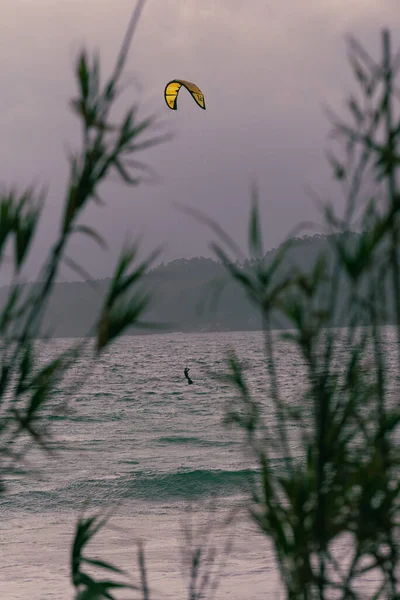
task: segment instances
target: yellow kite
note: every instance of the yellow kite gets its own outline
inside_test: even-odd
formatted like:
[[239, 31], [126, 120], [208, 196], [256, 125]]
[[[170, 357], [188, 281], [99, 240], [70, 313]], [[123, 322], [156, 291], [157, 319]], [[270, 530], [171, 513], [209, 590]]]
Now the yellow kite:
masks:
[[186, 88], [190, 93], [198, 105], [203, 109], [205, 109], [205, 103], [204, 96], [200, 89], [194, 84], [188, 81], [175, 79], [171, 81], [166, 85], [164, 93], [165, 100], [170, 109], [177, 110], [177, 99], [179, 91], [182, 86]]

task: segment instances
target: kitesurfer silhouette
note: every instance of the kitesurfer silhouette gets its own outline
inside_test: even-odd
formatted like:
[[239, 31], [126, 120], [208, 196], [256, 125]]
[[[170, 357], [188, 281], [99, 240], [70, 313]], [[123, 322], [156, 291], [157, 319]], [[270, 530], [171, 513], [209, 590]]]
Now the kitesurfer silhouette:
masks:
[[187, 366], [184, 370], [184, 373], [185, 377], [188, 381], [188, 385], [193, 384], [193, 382], [190, 377], [189, 374], [189, 370], [190, 370]]

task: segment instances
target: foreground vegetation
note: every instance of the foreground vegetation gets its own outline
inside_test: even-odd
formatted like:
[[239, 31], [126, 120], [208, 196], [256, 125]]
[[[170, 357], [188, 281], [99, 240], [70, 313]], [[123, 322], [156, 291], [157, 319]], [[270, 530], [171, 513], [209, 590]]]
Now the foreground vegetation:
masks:
[[[269, 384], [264, 393], [275, 408], [263, 422], [262, 398], [253, 398], [236, 354], [229, 357], [230, 383], [241, 399], [232, 404], [227, 420], [241, 430], [262, 471], [248, 505], [261, 533], [272, 541], [287, 599], [317, 598], [359, 599], [358, 580], [373, 570], [379, 585], [367, 597], [395, 599], [399, 594], [399, 533], [400, 521], [399, 434], [400, 414], [397, 393], [389, 390], [393, 367], [386, 363], [384, 332], [378, 325], [386, 321], [391, 309], [398, 343], [397, 370], [400, 366], [400, 295], [399, 244], [400, 198], [396, 177], [400, 161], [397, 151], [400, 122], [395, 120], [393, 104], [398, 98], [388, 32], [383, 32], [383, 62], [377, 63], [352, 39], [349, 56], [360, 90], [360, 98], [350, 97], [351, 124], [333, 116], [333, 133], [345, 149], [342, 157], [329, 157], [347, 199], [345, 216], [339, 216], [327, 205], [324, 218], [334, 234], [356, 229], [362, 232], [357, 236], [331, 235], [329, 252], [321, 252], [310, 273], [283, 261], [293, 242], [289, 240], [269, 260], [265, 260], [255, 193], [249, 228], [249, 261], [240, 267], [235, 243], [214, 223], [193, 210], [193, 217], [209, 223], [221, 241], [212, 247], [230, 279], [240, 285], [261, 316], [265, 337], [266, 366]], [[129, 110], [118, 124], [111, 121], [111, 111], [120, 92], [120, 79], [142, 3], [137, 5], [113, 73], [102, 87], [100, 83], [100, 61], [82, 52], [75, 65], [79, 96], [71, 103], [82, 125], [82, 148], [70, 157], [70, 173], [59, 237], [50, 254], [37, 285], [26, 292], [18, 281], [39, 221], [44, 199], [33, 190], [4, 193], [0, 198], [0, 266], [11, 252], [16, 275], [0, 316], [1, 354], [0, 391], [0, 476], [5, 494], [8, 476], [21, 465], [33, 443], [50, 450], [49, 432], [44, 427], [40, 414], [51, 393], [87, 349], [88, 341], [80, 340], [70, 349], [39, 368], [34, 346], [62, 260], [81, 274], [83, 269], [64, 254], [67, 243], [74, 235], [89, 235], [97, 244], [105, 243], [96, 232], [79, 221], [89, 202], [99, 202], [99, 187], [113, 171], [128, 186], [140, 183], [136, 153], [165, 139], [151, 136], [153, 119], [138, 121], [136, 109]], [[89, 331], [96, 339], [93, 361], [131, 326], [149, 327], [144, 318], [149, 299], [148, 289], [141, 284], [156, 255], [136, 265], [137, 245], [124, 248], [93, 328]], [[71, 577], [78, 599], [112, 598], [127, 584], [114, 580], [123, 572], [101, 560], [86, 557], [87, 545], [106, 521], [97, 516], [79, 519], [71, 552]], [[307, 386], [302, 397], [287, 399], [280, 385], [271, 326], [277, 312], [292, 325], [281, 337], [300, 351], [307, 376]], [[190, 563], [189, 597], [194, 600], [213, 590], [209, 575], [214, 561], [197, 547]], [[291, 457], [290, 425], [301, 423], [304, 461], [300, 464]], [[133, 587], [145, 599], [151, 597], [143, 550], [138, 548], [139, 582]], [[337, 542], [349, 538], [352, 555], [346, 565], [336, 554]], [[344, 312], [348, 327], [340, 335], [332, 327]], [[271, 468], [271, 453], [282, 456], [282, 469]], [[111, 578], [103, 579], [90, 574], [87, 568], [109, 573]], [[339, 293], [344, 281], [348, 290], [344, 302]], [[81, 373], [73, 385], [78, 387], [87, 374]], [[367, 194], [364, 183], [372, 184], [373, 196]]]

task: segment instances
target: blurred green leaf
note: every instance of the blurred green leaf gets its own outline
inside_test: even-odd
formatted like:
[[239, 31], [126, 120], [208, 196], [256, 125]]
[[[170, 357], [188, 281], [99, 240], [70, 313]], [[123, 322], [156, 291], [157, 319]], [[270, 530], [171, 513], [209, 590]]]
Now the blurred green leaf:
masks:
[[19, 196], [12, 191], [0, 196], [0, 256], [7, 240], [10, 235], [14, 235], [15, 249], [15, 268], [18, 273], [25, 259], [35, 233], [41, 213], [44, 200], [44, 193], [36, 196], [33, 190], [29, 188]]
[[97, 580], [82, 571], [83, 564], [87, 564], [119, 574], [126, 575], [124, 571], [102, 560], [88, 558], [83, 555], [83, 551], [97, 533], [103, 528], [107, 521], [107, 518], [100, 519], [100, 515], [95, 517], [83, 518], [78, 521], [71, 551], [71, 571], [72, 583], [79, 593], [78, 598], [114, 598], [110, 591], [116, 589], [133, 589], [137, 590], [138, 588], [129, 584], [111, 581], [111, 580]]
[[96, 231], [92, 228], [88, 226], [84, 225], [78, 225], [73, 228], [73, 232], [76, 233], [81, 233], [93, 239], [101, 248], [105, 250], [108, 248], [106, 243], [102, 236]]
[[249, 232], [249, 248], [251, 257], [260, 258], [263, 256], [263, 249], [261, 228], [259, 212], [258, 207], [258, 198], [257, 191], [254, 187], [252, 190], [252, 205], [250, 217]]

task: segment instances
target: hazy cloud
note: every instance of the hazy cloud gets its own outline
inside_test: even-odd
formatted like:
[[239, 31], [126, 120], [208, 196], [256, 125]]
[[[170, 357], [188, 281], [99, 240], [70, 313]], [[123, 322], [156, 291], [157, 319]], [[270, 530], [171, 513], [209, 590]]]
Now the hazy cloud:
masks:
[[[110, 241], [111, 253], [101, 253], [90, 244], [76, 241], [72, 251], [97, 278], [109, 274], [118, 251], [126, 235], [144, 234], [144, 246], [149, 250], [159, 243], [167, 242], [166, 259], [207, 253], [208, 232], [171, 207], [175, 200], [200, 208], [222, 222], [239, 243], [245, 241], [250, 179], [257, 178], [261, 194], [267, 247], [275, 247], [298, 221], [320, 217], [305, 190], [307, 183], [322, 192], [333, 190], [323, 156], [328, 125], [323, 113], [323, 104], [341, 106], [351, 81], [345, 55], [344, 35], [353, 32], [372, 53], [380, 52], [380, 28], [388, 25], [395, 35], [400, 23], [398, 0], [294, 0], [283, 2], [265, 0], [147, 0], [133, 45], [125, 78], [135, 77], [136, 84], [125, 94], [125, 103], [141, 101], [142, 113], [155, 112], [175, 135], [175, 140], [144, 155], [161, 177], [161, 184], [127, 190], [120, 186], [106, 185], [107, 208], [91, 208], [84, 219], [92, 221]], [[71, 65], [81, 45], [100, 50], [104, 71], [110, 71], [135, 2], [128, 0], [2, 0], [0, 26], [0, 182], [24, 185], [36, 181], [49, 184], [49, 194], [31, 269], [35, 271], [56, 231], [67, 173], [65, 148], [79, 143], [79, 128], [67, 105], [75, 91]], [[181, 97], [178, 112], [169, 111], [161, 97], [166, 81], [177, 76], [197, 82], [206, 95], [207, 111], [200, 111], [189, 97]]]

